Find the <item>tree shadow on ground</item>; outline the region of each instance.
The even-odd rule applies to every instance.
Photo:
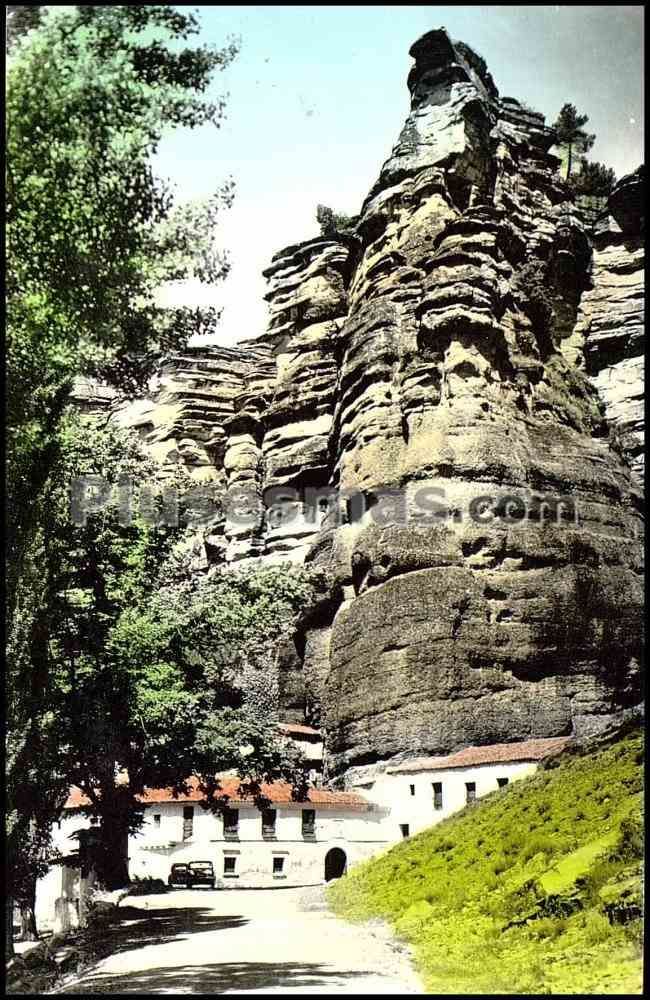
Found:
[[[101,950],[103,954],[113,954],[142,948],[148,945],[184,940],[188,935],[240,927],[248,923],[248,919],[242,916],[217,914],[209,907],[163,907],[150,910],[127,906],[120,906],[117,910],[117,922],[108,925],[105,929]]]
[[[338,987],[349,986],[352,979],[370,975],[360,971],[336,971],[317,963],[259,963],[255,962],[237,963],[226,963],[162,967],[119,975],[103,975],[99,973],[86,977],[80,982],[57,992],[77,995],[98,994],[211,994],[235,991],[243,993],[256,990],[280,992],[284,989],[298,989],[326,994]]]

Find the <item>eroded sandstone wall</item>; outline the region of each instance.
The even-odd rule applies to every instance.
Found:
[[[579,317],[575,327],[575,338],[582,341],[586,370],[604,403],[607,421],[616,433],[621,449],[640,481],[644,479],[644,168],[639,168],[635,173],[625,177],[618,183],[609,197],[607,211],[594,225],[592,236],[593,251],[590,287],[581,297]]]
[[[468,63],[438,31],[415,43],[411,76],[412,110],[398,142],[362,210],[358,230],[363,241],[349,291],[349,314],[338,336],[341,361],[333,434],[333,479],[341,488],[369,493],[395,487],[413,507],[417,489],[441,489],[458,520],[440,525],[376,526],[371,516],[330,532],[329,547],[322,541],[313,558],[330,569],[343,601],[334,612],[325,644],[322,624],[315,633],[328,663],[319,667],[330,774],[408,753],[441,752],[463,745],[591,730],[613,712],[638,700],[640,607],[639,491],[628,467],[612,447],[594,384],[563,352],[590,282],[590,240],[557,175],[542,117],[499,99],[491,79]],[[578,515],[574,523],[477,524],[467,516],[471,500],[480,495],[530,497],[530,493],[572,497]],[[554,308],[554,321],[540,322],[539,280]],[[586,357],[593,342],[593,321],[585,337]],[[603,286],[595,265],[594,289]]]
[[[482,61],[468,48],[435,30],[412,46],[411,114],[364,205],[354,233],[320,237],[277,253],[268,269],[270,325],[265,336],[232,349],[197,349],[171,361],[155,397],[135,419],[163,463],[180,460],[222,497],[244,486],[256,500],[265,490],[293,491],[292,517],[241,528],[222,516],[198,535],[193,569],[206,570],[251,558],[304,560],[321,568],[327,581],[319,604],[305,616],[293,649],[283,650],[280,665],[286,718],[305,716],[324,725],[330,777],[408,754],[448,752],[465,745],[590,731],[640,699],[641,618],[640,349],[642,226],[636,200],[640,176],[622,181],[595,227],[575,205],[560,180],[543,116],[500,94]],[[569,500],[562,520],[527,519],[469,516],[477,497],[516,498],[529,510],[534,497]],[[324,520],[301,508],[305,489],[339,490]],[[423,488],[449,512],[446,519],[421,510]],[[397,497],[392,514],[377,497],[389,490]]]

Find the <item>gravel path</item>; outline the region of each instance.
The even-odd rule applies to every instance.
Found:
[[[405,954],[392,947],[382,927],[371,929],[343,922],[322,908],[322,893],[297,889],[210,891],[212,890],[179,890],[168,894],[127,899],[120,905],[121,923],[110,930],[115,949],[111,955],[80,977],[53,992],[74,994],[117,993],[161,994],[361,994],[404,995],[424,992]]]

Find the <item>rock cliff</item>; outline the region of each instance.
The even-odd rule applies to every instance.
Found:
[[[251,558],[303,560],[321,568],[329,584],[281,661],[288,719],[307,714],[324,725],[329,777],[410,754],[444,753],[469,744],[589,732],[640,699],[642,402],[641,351],[643,229],[640,196],[642,170],[620,181],[595,223],[573,201],[559,179],[552,134],[540,114],[500,94],[481,58],[441,30],[430,32],[412,46],[411,112],[363,207],[354,232],[320,237],[277,253],[267,270],[270,323],[264,336],[233,348],[198,348],[170,360],[151,399],[122,411],[122,421],[138,427],[163,464],[182,461],[197,481],[210,484],[226,509],[198,536],[193,569],[209,569]],[[242,487],[259,516],[245,527],[228,520],[228,499]],[[257,503],[269,495],[285,505],[269,517]],[[308,490],[329,495],[318,504],[304,502]]]
[[[639,168],[636,172],[623,178],[609,196],[607,212],[595,222],[592,234],[592,269],[590,285],[581,298],[575,336],[582,339],[585,368],[605,405],[605,416],[618,435],[621,447],[640,481],[644,475],[644,213],[644,168]]]

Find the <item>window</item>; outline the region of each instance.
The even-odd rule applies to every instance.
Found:
[[[154,826],[159,827],[161,823],[161,815],[159,814],[154,814],[153,817]]]
[[[262,812],[262,837],[266,839],[275,838],[276,832],[276,822],[277,812],[273,809],[264,809]]]
[[[410,787],[410,794],[411,796],[415,796],[415,786],[416,785],[412,784],[408,787]]]
[[[273,856],[273,875],[284,875],[285,856]]]
[[[467,782],[465,786],[466,788],[466,803],[470,803],[475,801],[476,797],[476,786],[475,782]]]
[[[183,809],[183,840],[189,840],[193,834],[194,806],[185,806]]]
[[[223,814],[223,827],[224,839],[238,839],[239,810],[226,808]]]
[[[509,782],[509,778],[507,777],[500,777],[498,778],[497,779],[497,784],[499,788],[502,788],[507,786]]]
[[[302,809],[302,835],[311,837],[315,836],[315,811],[308,809]]]
[[[225,877],[236,877],[237,875],[236,867],[237,861],[237,856],[230,856],[226,855],[228,856],[224,856],[224,867],[223,872]]]
[[[409,824],[400,824],[400,830],[403,838],[407,838],[409,835]]]
[[[435,810],[439,810],[443,808],[443,802],[442,783],[438,782],[434,782],[432,785],[433,793],[433,804]]]

